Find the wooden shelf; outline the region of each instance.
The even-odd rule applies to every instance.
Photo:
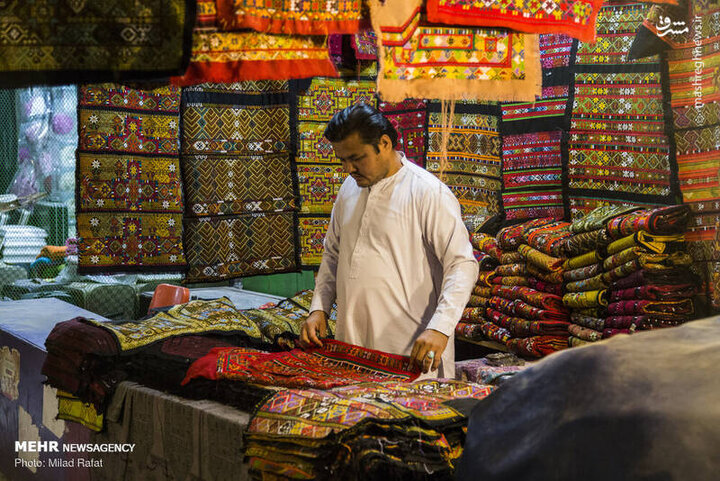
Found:
[[[503,352],[509,352],[508,348],[505,345],[495,341],[486,340],[471,340],[459,337],[455,340],[464,342],[481,346],[487,348]]]

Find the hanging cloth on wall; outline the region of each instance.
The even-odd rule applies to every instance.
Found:
[[[477,28],[428,26],[424,18],[420,0],[387,0],[382,4],[377,0],[370,0],[372,25],[378,38],[380,66],[377,82],[379,94],[383,101],[398,102],[406,98],[423,98],[445,100],[473,99],[478,100],[503,100],[532,101],[540,92],[541,83],[538,39],[536,35],[527,35],[509,31]]]

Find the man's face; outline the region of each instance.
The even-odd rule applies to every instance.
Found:
[[[381,137],[378,147],[379,153],[373,145],[364,143],[358,133],[353,133],[339,142],[332,142],[336,157],[341,161],[344,171],[353,177],[359,187],[370,187],[387,176],[390,170],[394,152],[390,138],[386,134]]]

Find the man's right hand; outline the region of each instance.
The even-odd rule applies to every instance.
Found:
[[[323,311],[317,310],[310,313],[310,314],[305,321],[301,329],[300,340],[302,347],[309,347],[314,344],[319,347],[323,346],[321,339],[327,337],[327,314]]]

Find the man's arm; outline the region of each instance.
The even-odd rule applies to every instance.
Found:
[[[435,354],[430,370],[435,370],[439,365],[441,356],[461,317],[477,280],[479,269],[478,264],[474,257],[467,230],[462,221],[459,203],[449,190],[442,188],[440,192],[432,192],[425,196],[422,208],[423,216],[423,233],[426,241],[443,267],[443,279],[437,307],[425,331],[417,339],[411,355],[424,368],[427,353],[432,350]]]
[[[315,282],[315,288],[310,308],[310,314],[303,325],[301,331],[300,340],[303,345],[308,346],[312,344],[322,346],[321,338],[327,337],[327,321],[336,297],[336,277],[339,247],[339,239],[335,209],[334,207],[324,242],[324,249],[322,261]]]

